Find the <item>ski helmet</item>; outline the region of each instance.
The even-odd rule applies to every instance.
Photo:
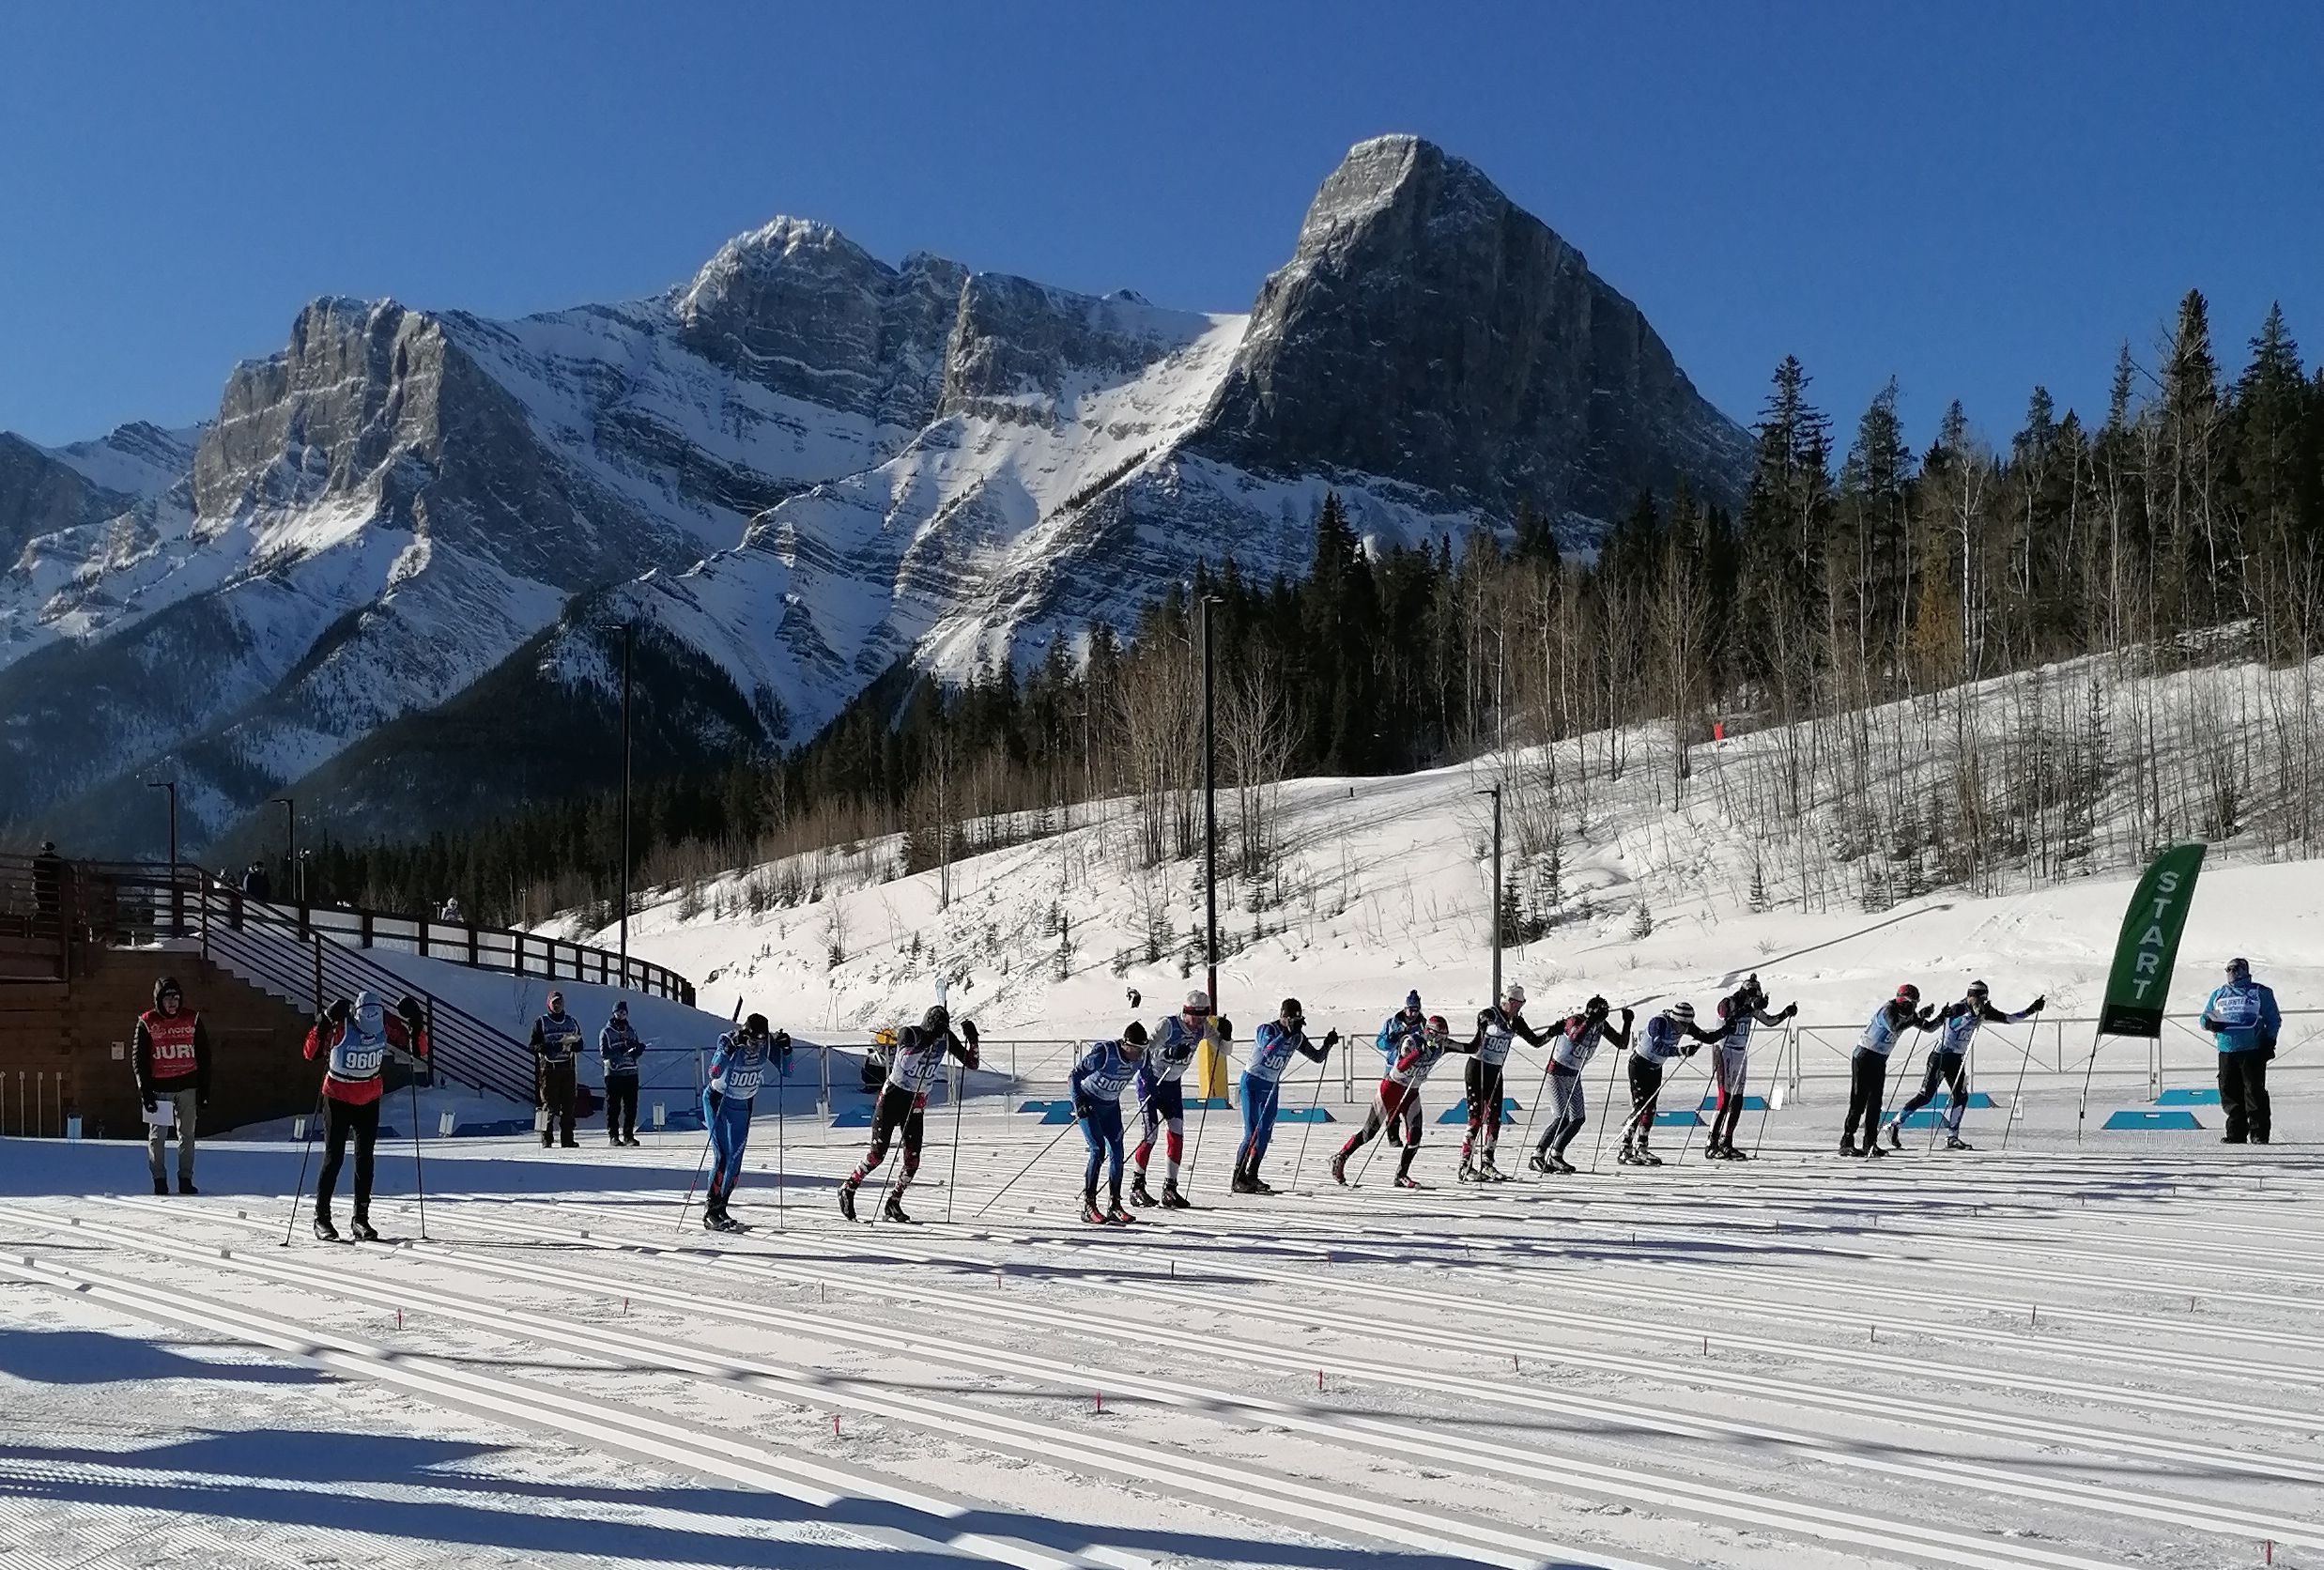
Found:
[[[1438,1014],[1428,1016],[1427,1029],[1430,1034],[1439,1036],[1447,1036],[1450,1032],[1450,1027],[1444,1016]]]
[[[1896,1001],[1916,1006],[1919,1002],[1921,994],[1916,985],[1908,982],[1900,986],[1896,994]]]
[[[2226,968],[2226,973],[2230,980],[2237,982],[2248,982],[2251,977],[2251,969],[2249,961],[2241,956],[2229,960]]]
[[[1690,1002],[1679,1001],[1668,1007],[1664,1011],[1666,1017],[1679,1024],[1691,1024],[1695,1018],[1695,1010]]]
[[[1143,1047],[1148,1040],[1147,1031],[1142,1023],[1132,1019],[1125,1027],[1119,1039],[1124,1044]]]
[[[745,1023],[746,1033],[754,1036],[766,1036],[769,1031],[769,1023],[762,1013],[754,1012],[748,1016]]]
[[[1981,980],[1973,980],[1966,989],[1966,996],[1971,999],[1981,1001],[1989,997],[1989,987]]]
[[[157,1010],[162,1008],[164,998],[174,996],[183,1003],[183,993],[179,983],[174,976],[164,976],[156,982],[153,992],[154,1006]]]
[[[1604,1014],[1609,1010],[1609,1003],[1601,995],[1593,995],[1585,1004],[1585,1011],[1590,1014]]]
[[[950,1023],[948,1009],[943,1005],[939,1004],[931,1007],[924,1015],[922,1025],[923,1030],[931,1034],[941,1034],[948,1030]]]

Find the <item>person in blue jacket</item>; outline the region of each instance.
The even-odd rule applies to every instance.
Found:
[[[1967,1150],[1973,1148],[1959,1133],[1968,1101],[1967,1055],[1979,1027],[1985,1023],[2018,1024],[2035,1018],[2046,1006],[2046,997],[2039,996],[2023,1011],[2004,1012],[1992,1006],[1987,985],[1980,980],[1971,982],[1964,998],[1936,1013],[1940,1039],[1929,1054],[1922,1085],[1884,1126],[1892,1148],[1901,1148],[1901,1129],[1913,1115],[1932,1101],[1942,1081],[1948,1092],[1947,1150]]]
[[[1241,1078],[1243,1131],[1230,1191],[1239,1193],[1270,1194],[1275,1192],[1258,1175],[1278,1116],[1281,1082],[1297,1054],[1321,1065],[1340,1038],[1336,1030],[1329,1031],[1319,1048],[1305,1038],[1303,1010],[1298,998],[1285,998],[1276,1020],[1260,1024],[1255,1035],[1251,1060]]]
[[[1934,1011],[1921,1008],[1919,988],[1907,982],[1870,1020],[1851,1057],[1851,1097],[1839,1153],[1848,1157],[1884,1157],[1886,1153],[1878,1143],[1878,1127],[1883,1110],[1889,1058],[1905,1030],[1932,1031],[1940,1024]],[[1854,1143],[1860,1123],[1862,1130],[1862,1148]]]
[[[703,1116],[714,1161],[702,1224],[707,1230],[732,1232],[746,1229],[729,1214],[729,1202],[739,1182],[756,1094],[772,1066],[778,1074],[792,1049],[788,1031],[770,1032],[765,1015],[753,1012],[740,1030],[721,1035],[714,1051],[708,1082],[703,1092]]]
[[[2273,1058],[2282,1020],[2273,991],[2253,979],[2248,960],[2239,957],[2228,962],[2226,983],[2212,992],[2204,1008],[2202,1025],[2214,1033],[2218,1057],[2218,1082],[2224,1122],[2223,1143],[2269,1144],[2271,1132],[2270,1099],[2266,1084],[2266,1065]]]
[[[1146,1055],[1148,1036],[1143,1024],[1133,1019],[1116,1039],[1092,1042],[1073,1069],[1069,1083],[1074,1114],[1088,1147],[1082,1219],[1089,1224],[1131,1224],[1135,1219],[1121,1204],[1126,1139],[1119,1097],[1137,1079]],[[1110,1204],[1102,1210],[1097,1203],[1097,1184],[1101,1164],[1108,1168]]]
[[[607,1130],[609,1142],[617,1146],[637,1146],[636,1127],[642,1058],[646,1046],[630,1024],[626,1000],[617,1000],[599,1039],[602,1076],[605,1089]]]

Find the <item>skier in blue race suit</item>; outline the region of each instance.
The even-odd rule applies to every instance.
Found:
[[[1139,1076],[1147,1056],[1147,1034],[1143,1024],[1132,1020],[1116,1039],[1091,1043],[1069,1077],[1073,1111],[1088,1147],[1082,1220],[1091,1224],[1131,1224],[1135,1219],[1121,1204],[1126,1136],[1119,1097]],[[1101,1209],[1097,1201],[1097,1184],[1101,1166],[1108,1170],[1109,1205]]]
[[[2266,1082],[2266,1066],[2273,1058],[2282,1018],[2272,990],[2253,979],[2248,961],[2239,957],[2228,962],[2226,983],[2214,991],[2205,1004],[2203,1026],[2213,1032],[2218,1054],[2218,1080],[2224,1123],[2223,1143],[2269,1144],[2270,1137],[2270,1106]]]
[[[771,1033],[764,1015],[753,1012],[740,1030],[720,1036],[714,1053],[702,1104],[713,1163],[703,1219],[705,1229],[731,1232],[744,1229],[729,1213],[729,1202],[739,1181],[756,1094],[772,1063],[778,1078],[793,1048],[788,1031]]]
[[[1265,1194],[1276,1192],[1258,1176],[1278,1114],[1281,1081],[1295,1054],[1322,1064],[1340,1038],[1336,1030],[1328,1032],[1320,1048],[1308,1040],[1303,1032],[1304,1015],[1298,998],[1284,999],[1277,1019],[1258,1026],[1249,1065],[1241,1078],[1243,1134],[1231,1188],[1233,1193]]]

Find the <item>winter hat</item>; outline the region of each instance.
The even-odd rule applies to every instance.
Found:
[[[1666,1017],[1676,1023],[1691,1024],[1695,1018],[1695,1011],[1691,1003],[1681,1001],[1669,1006],[1664,1012]]]
[[[176,995],[183,1002],[183,993],[179,983],[174,976],[164,976],[156,982],[153,991],[153,1002],[156,1009],[161,1009],[164,996]]]
[[[1985,999],[1990,995],[1987,984],[1980,980],[1973,980],[1966,989],[1966,995],[1973,999]]]
[[[1916,1005],[1920,1000],[1921,994],[1916,985],[1908,982],[1900,986],[1896,994],[1896,1001]]]
[[[2229,961],[2226,967],[2226,973],[2232,982],[2248,982],[2251,977],[2251,968],[2247,958],[2238,957]]]
[[[1200,1014],[1208,1014],[1211,1007],[1211,1000],[1208,993],[1200,989],[1196,989],[1189,993],[1183,1007],[1185,1011]]]
[[[352,1026],[359,1035],[367,1038],[377,1038],[384,1031],[384,1009],[378,996],[367,991],[359,991],[354,999],[351,1014]]]
[[[546,1005],[551,1013],[562,1013],[564,997],[561,990],[552,990],[546,994]]]
[[[1125,1027],[1119,1039],[1123,1043],[1143,1046],[1148,1041],[1147,1031],[1142,1023],[1132,1019]]]
[[[745,1020],[745,1028],[746,1033],[757,1036],[765,1036],[769,1030],[769,1022],[762,1013],[754,1012]]]
[[[1416,990],[1408,991],[1403,1007],[1406,1012],[1416,1013],[1421,1012],[1423,1006],[1421,996]]]
[[[1302,1006],[1297,997],[1285,997],[1282,1002],[1279,1011],[1279,1017],[1295,1021],[1303,1021],[1304,1017]]]
[[[628,1011],[628,1006],[625,1000],[619,1000],[613,1005],[611,1012],[615,1018],[626,1018]]]
[[[943,1005],[939,1004],[931,1007],[924,1015],[921,1028],[930,1033],[942,1033],[948,1030],[950,1023],[948,1009]]]
[[[1527,1001],[1527,994],[1521,984],[1512,981],[1503,990],[1503,1001],[1521,1006]]]
[[[1593,995],[1585,1004],[1585,1012],[1593,1014],[1600,1014],[1608,1012],[1610,1007],[1607,999],[1600,995]]]
[[[1440,1036],[1449,1035],[1450,1028],[1444,1015],[1430,1015],[1427,1022],[1427,1029],[1432,1034]]]

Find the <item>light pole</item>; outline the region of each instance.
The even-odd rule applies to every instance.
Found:
[[[1210,608],[1220,602],[1216,596],[1206,596],[1199,602],[1203,720],[1202,731],[1205,808],[1207,990],[1213,1016],[1221,1012],[1217,975],[1218,951],[1217,885],[1214,718],[1215,702]]]
[[[1501,967],[1503,892],[1502,878],[1502,809],[1501,788],[1497,785],[1477,793],[1489,795],[1492,802],[1493,821],[1492,852],[1493,871],[1490,925],[1492,936],[1491,984],[1493,1005],[1498,1007],[1501,999]]]
[[[180,935],[182,929],[181,896],[178,885],[178,847],[177,783],[174,779],[147,781],[147,788],[162,789],[167,793],[168,843],[169,848],[171,931],[173,936]]]
[[[285,810],[285,833],[286,839],[285,870],[286,885],[294,880],[297,864],[295,802],[291,795],[273,798],[273,804],[283,806]]]
[[[620,890],[619,947],[622,987],[628,987],[627,943],[631,903],[631,871],[632,793],[631,789],[633,661],[635,624],[633,620],[617,624],[601,624],[601,630],[619,630],[622,635],[622,788],[620,820]]]

